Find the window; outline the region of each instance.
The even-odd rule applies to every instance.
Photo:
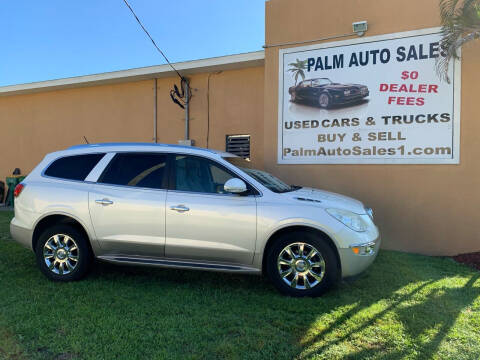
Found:
[[[228,135],[226,138],[226,151],[233,154],[246,159],[250,159],[250,135]]]
[[[167,156],[163,154],[153,153],[117,153],[98,180],[99,183],[147,188],[158,189],[167,189]]]
[[[68,156],[57,159],[45,170],[44,175],[63,179],[83,181],[105,154],[100,154],[89,154]]]
[[[313,79],[312,84],[313,82],[313,86],[317,86],[333,84],[332,83],[328,78],[320,78],[318,79]]]
[[[272,191],[277,193],[281,193],[293,191],[300,189],[302,187],[295,186],[291,186],[286,184],[282,181],[274,176],[264,171],[259,170],[252,168],[251,164],[249,161],[242,159],[238,157],[224,157],[224,159],[233,165],[239,168],[245,172],[266,187]]]
[[[226,181],[236,176],[226,169],[212,161],[201,157],[182,155],[177,155],[174,157],[175,179],[175,189],[181,191],[222,194],[225,193],[223,187]]]
[[[242,168],[242,170],[266,187],[274,192],[281,193],[293,191],[299,189],[299,187],[287,185],[282,181],[274,176],[266,172],[256,169]]]

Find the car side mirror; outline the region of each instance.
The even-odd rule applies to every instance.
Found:
[[[224,190],[229,193],[239,194],[244,193],[247,191],[247,187],[246,183],[242,180],[238,178],[230,178],[224,185]]]

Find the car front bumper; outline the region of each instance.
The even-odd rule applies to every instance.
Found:
[[[359,93],[352,95],[344,96],[334,97],[333,102],[335,104],[346,104],[354,102],[359,101],[368,96],[369,96],[369,92],[367,91],[366,93],[362,94],[363,93]]]
[[[32,230],[27,228],[23,227],[16,223],[15,218],[12,220],[10,224],[10,233],[12,238],[19,243],[25,247],[31,250],[32,250]]]
[[[379,251],[381,243],[381,239],[380,236],[372,242],[374,243],[373,250],[371,253],[363,255],[361,254],[356,254],[353,252],[351,247],[347,248],[342,248],[338,249],[341,264],[342,272],[342,278],[351,277],[359,274],[366,270],[374,261]]]

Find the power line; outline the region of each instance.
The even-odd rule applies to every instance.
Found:
[[[180,74],[170,62],[166,56],[162,51],[157,45],[152,37],[142,23],[132,8],[127,1],[128,0],[122,0],[129,9],[135,18],[138,23],[149,38],[155,47],[158,51],[163,57],[170,66],[177,74],[180,78],[180,79],[184,80],[183,76]]]

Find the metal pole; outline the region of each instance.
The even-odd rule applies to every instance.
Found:
[[[154,143],[157,143],[157,78],[155,78],[154,81],[154,130],[153,139]]]
[[[185,94],[185,140],[189,140],[189,102],[190,98],[189,89],[189,83],[188,79],[185,79],[185,87],[186,85]]]

